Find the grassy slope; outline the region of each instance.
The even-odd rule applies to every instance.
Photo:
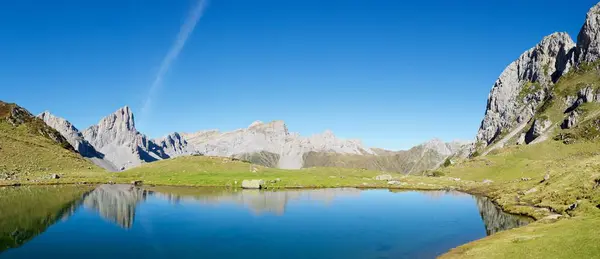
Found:
[[[48,227],[68,213],[74,203],[80,199],[84,193],[90,191],[94,187],[80,185],[78,186],[52,186],[29,188],[31,187],[21,187],[17,188],[9,187],[0,188],[0,208],[4,208],[0,211],[0,252],[9,248],[17,247],[41,233]],[[38,197],[44,197],[43,201]]]
[[[60,135],[49,127],[42,121],[28,114],[23,114],[19,115],[25,123],[14,125],[9,122],[10,111],[17,105],[0,102],[0,185],[14,181],[4,181],[5,176],[9,176],[13,180],[15,179],[22,183],[46,180],[53,173],[57,173],[62,176],[69,177],[73,176],[78,178],[102,174],[103,170],[84,159],[80,155],[73,151],[66,141],[59,143],[50,136]]]
[[[477,158],[443,170],[448,175],[476,181],[487,179],[494,180],[493,184],[469,188],[473,192],[482,192],[492,197],[506,209],[510,211],[532,215],[541,219],[549,213],[541,208],[547,208],[564,216],[559,221],[544,219],[525,227],[504,232],[453,249],[443,258],[600,258],[600,150],[600,126],[598,122],[600,107],[597,103],[586,103],[576,109],[582,116],[578,125],[571,129],[561,129],[560,125],[566,116],[567,105],[564,101],[567,96],[576,96],[579,90],[589,86],[597,90],[600,85],[600,73],[597,64],[589,64],[561,78],[551,91],[553,97],[540,106],[535,118],[549,118],[554,125],[549,134],[550,139],[544,142],[527,146],[514,146],[495,151],[490,156]],[[579,205],[573,210],[569,210],[569,206],[576,203]],[[546,174],[550,175],[550,180],[541,182]],[[533,178],[522,182],[521,178]]]
[[[382,172],[360,169],[334,168],[309,168],[297,170],[288,170],[264,167],[227,158],[194,156],[159,161],[148,164],[122,172],[111,174],[111,180],[118,182],[126,182],[134,180],[143,180],[145,184],[168,185],[201,186],[222,186],[239,187],[243,179],[262,179],[267,181],[281,179],[276,183],[267,183],[271,187],[277,188],[286,187],[337,187],[346,186],[369,187],[383,187],[388,186],[387,181],[378,181],[373,178]],[[423,189],[443,188],[444,185],[450,184],[451,180],[439,178],[433,181],[424,177],[409,177],[396,173],[389,173],[396,179],[401,179],[408,186]],[[254,167],[257,172],[252,172]]]

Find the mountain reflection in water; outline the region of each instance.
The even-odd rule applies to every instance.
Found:
[[[96,210],[101,216],[101,217],[114,223],[124,228],[130,228],[132,227],[135,216],[136,205],[141,201],[145,200],[147,192],[144,190],[136,186],[115,184],[116,185],[102,185],[98,187],[92,192],[85,196],[83,203],[84,207]]]
[[[501,231],[518,227],[526,225],[533,221],[531,219],[526,217],[509,214],[503,211],[497,206],[487,197],[479,197],[475,196],[476,200],[479,211],[482,219],[486,228],[486,234],[491,235]]]
[[[68,217],[76,212],[82,207],[89,211],[94,211],[104,220],[125,229],[135,229],[134,222],[138,205],[149,202],[155,204],[165,201],[172,204],[181,204],[185,207],[192,204],[215,205],[227,204],[244,207],[256,215],[268,214],[283,216],[288,207],[293,207],[297,204],[313,204],[318,203],[327,205],[334,204],[333,201],[340,198],[352,198],[341,203],[353,205],[353,200],[364,205],[364,198],[375,206],[408,206],[404,203],[412,200],[396,203],[381,200],[382,204],[376,204],[380,198],[391,197],[381,190],[371,192],[354,188],[286,190],[274,191],[244,190],[233,190],[213,188],[153,187],[140,187],[116,184],[114,185],[101,185],[95,188],[88,186],[76,186],[20,187],[0,188],[0,252],[10,248],[19,247],[43,232],[59,220],[68,221]],[[478,210],[483,223],[482,229],[488,235],[504,230],[525,225],[531,222],[528,218],[507,214],[485,197],[480,197],[458,192],[438,191],[415,192],[411,191],[390,190],[390,192],[406,192],[408,196],[398,197],[412,197],[417,194],[442,204],[449,199],[468,201],[472,199],[471,208]],[[355,214],[359,217],[360,212],[349,212],[348,217]],[[465,209],[462,207],[449,207],[450,209]],[[429,204],[424,199],[422,204]],[[290,203],[297,200],[301,203]]]

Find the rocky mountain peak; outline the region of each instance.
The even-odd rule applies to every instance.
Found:
[[[543,101],[546,96],[548,88],[570,69],[574,62],[575,44],[567,33],[554,33],[543,38],[538,44],[521,55],[505,69],[495,83],[489,95],[485,115],[477,135],[477,141],[484,145],[488,145],[502,135],[507,133],[521,123],[525,123],[534,115],[536,107]]]
[[[600,57],[600,2],[588,11],[585,22],[581,29],[577,38],[577,49],[578,63],[583,63],[597,61]]]
[[[123,169],[136,166],[143,162],[149,162],[168,157],[161,148],[160,148],[151,140],[136,130],[134,116],[131,110],[128,106],[124,106],[113,113],[101,119],[99,123],[90,127],[83,132],[83,137],[99,151],[105,154],[107,160],[115,164],[119,169]]]

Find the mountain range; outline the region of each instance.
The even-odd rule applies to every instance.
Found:
[[[437,138],[406,151],[392,151],[365,147],[360,140],[349,140],[337,138],[330,130],[307,137],[289,131],[284,121],[274,121],[266,123],[259,121],[254,122],[246,128],[225,132],[217,130],[207,130],[190,133],[181,133],[175,132],[157,139],[150,139],[136,129],[134,116],[130,108],[126,106],[100,120],[98,124],[81,131],[65,119],[54,115],[47,111],[37,116],[49,126],[56,130],[83,156],[99,166],[111,171],[119,171],[134,167],[144,163],[186,155],[198,155],[232,157],[271,167],[290,169],[299,169],[304,167],[329,166],[354,167],[413,173],[437,167],[447,158],[456,154],[466,154],[463,150],[469,146],[467,142],[457,142],[445,143]]]

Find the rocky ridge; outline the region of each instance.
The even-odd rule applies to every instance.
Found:
[[[558,126],[564,129],[573,127],[579,114],[571,112],[582,103],[595,102],[597,98],[597,91],[593,86],[581,87],[576,96],[566,96],[564,102],[573,108],[565,110],[566,118],[558,118],[558,121],[553,121],[544,116],[538,118],[552,103],[556,99],[562,97],[557,95],[556,85],[573,70],[582,71],[600,59],[600,3],[589,9],[585,22],[578,35],[576,45],[567,33],[560,32],[544,37],[541,42],[521,55],[504,70],[491,89],[488,99],[485,115],[482,121],[476,137],[478,149],[487,149],[484,154],[496,148],[500,148],[507,144],[523,144],[536,143],[547,139],[546,135]]]
[[[294,169],[315,166],[336,166],[350,156],[364,157],[364,162],[354,164],[353,167],[369,167],[368,164],[381,164],[380,160],[393,165],[384,168],[402,172],[411,172],[439,166],[447,157],[464,153],[464,143],[455,142],[445,143],[438,139],[425,143],[418,148],[399,152],[368,148],[364,146],[360,140],[347,140],[338,138],[329,130],[307,137],[289,131],[287,125],[282,121],[274,121],[267,123],[256,121],[247,127],[229,132],[221,132],[217,130],[200,131],[193,133],[181,133],[175,132],[161,138],[150,139],[136,130],[133,112],[126,106],[104,118],[98,123],[81,132],[69,122],[48,112],[41,113],[39,117],[62,134],[82,155],[98,165],[110,170],[124,170],[147,162],[187,155],[199,155],[232,157],[271,167]],[[328,160],[322,160],[323,155]]]
[[[73,126],[70,122],[62,118],[55,116],[49,112],[46,111],[36,116],[44,121],[47,125],[58,131],[74,149],[80,153],[84,157],[99,166],[110,171],[117,171],[117,167],[110,162],[104,159],[104,154],[99,152],[86,140],[78,129]]]

